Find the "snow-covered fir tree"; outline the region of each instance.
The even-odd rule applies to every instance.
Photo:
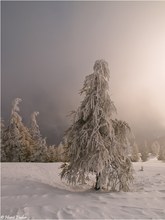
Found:
[[[135,141],[132,147],[131,158],[132,163],[133,162],[138,162],[140,158],[139,155],[139,151],[138,146],[136,142]]]
[[[50,146],[47,144],[46,139],[47,138],[43,138],[40,131],[39,126],[37,122],[36,118],[39,114],[39,112],[33,112],[31,116],[31,127],[30,132],[35,144],[33,154],[31,160],[31,161],[36,162],[52,162],[57,161],[57,154],[56,149],[54,145]]]
[[[62,141],[56,148],[57,155],[58,161],[62,162],[66,162],[67,161],[64,156],[65,156],[64,151],[64,146]]]
[[[49,147],[48,145],[47,155],[46,162],[56,162],[60,160],[58,160],[57,147],[54,145],[50,145]]]
[[[38,123],[37,122],[36,118],[39,114],[39,112],[33,112],[31,116],[31,127],[30,131],[32,138],[33,139],[35,144],[34,149],[33,155],[32,156],[31,161],[40,162],[44,162],[47,160],[48,154],[47,156],[48,150],[47,144],[46,142],[46,138],[43,138],[41,135],[41,134]]]
[[[149,154],[148,146],[147,141],[145,141],[143,146],[141,148],[141,152],[140,150],[141,155],[141,159],[144,163],[145,162],[148,160]]]
[[[5,162],[6,161],[6,157],[5,146],[4,142],[5,128],[4,121],[5,120],[1,119],[1,129],[0,127],[1,131],[0,135],[1,135],[0,141],[1,151],[1,162]]]
[[[159,155],[160,147],[159,142],[158,141],[154,141],[151,146],[151,152],[153,156],[158,156]]]
[[[4,142],[6,154],[6,160],[8,161],[21,162],[30,161],[33,150],[33,144],[34,144],[30,134],[28,128],[23,124],[22,119],[18,112],[20,111],[18,104],[22,101],[20,98],[16,98],[13,102],[11,114],[11,116],[8,128],[6,130],[4,137]]]
[[[160,160],[165,161],[165,146],[161,145],[160,148],[159,155],[158,156],[158,160]]]
[[[108,63],[103,60],[97,60],[94,65],[94,72],[86,77],[81,93],[85,95],[85,97],[77,111],[73,113],[73,123],[66,133],[66,138],[67,144],[65,148],[65,152],[69,158],[69,164],[63,167],[61,174],[61,178],[66,178],[69,183],[73,184],[80,183],[84,183],[89,173],[96,173],[96,181],[95,190],[102,189],[117,191],[128,191],[130,182],[132,182],[133,178],[132,171],[133,171],[131,162],[128,153],[127,145],[128,147],[127,133],[130,129],[127,123],[113,118],[116,109],[110,98],[109,91],[109,72]]]
[[[64,162],[68,162],[69,160],[69,153],[68,149],[67,136],[64,135],[63,139],[62,140],[58,146],[57,147],[57,153],[58,161]]]

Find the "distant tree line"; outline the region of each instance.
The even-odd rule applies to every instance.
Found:
[[[132,145],[131,157],[131,161],[134,162],[142,161],[145,162],[151,157],[155,157],[159,160],[165,161],[165,146],[161,144],[161,146],[158,141],[154,141],[153,143],[149,144],[145,140],[144,144],[142,144],[138,146],[136,142],[135,141]]]

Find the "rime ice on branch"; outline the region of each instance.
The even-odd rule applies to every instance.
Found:
[[[117,190],[129,191],[129,183],[133,180],[131,162],[128,156],[127,148],[129,144],[126,135],[130,129],[127,123],[113,118],[116,109],[109,95],[109,72],[108,63],[103,60],[97,60],[94,65],[94,72],[90,75],[86,76],[84,84],[81,93],[85,95],[84,99],[76,112],[73,112],[73,123],[66,133],[66,143],[65,152],[69,161],[68,165],[63,167],[61,174],[61,178],[66,178],[69,183],[73,184],[80,183],[84,183],[89,173],[96,173],[96,182],[95,189],[105,189],[114,191]]]

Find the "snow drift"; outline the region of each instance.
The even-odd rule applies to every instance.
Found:
[[[142,164],[142,162],[134,163],[135,174],[134,187],[131,192],[122,192],[114,193],[96,192],[90,188],[95,184],[91,181],[84,186],[70,186],[65,182],[61,180],[59,175],[61,163],[1,163],[2,179],[2,195],[1,215],[6,216],[25,216],[32,219],[145,219],[149,218],[156,219],[165,219],[165,163],[155,160],[151,160]],[[143,164],[144,171],[139,171]]]

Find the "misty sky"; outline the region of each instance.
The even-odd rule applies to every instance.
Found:
[[[1,2],[2,24],[1,22],[2,40],[1,48],[2,62],[2,116],[5,120],[7,125],[10,115],[11,107],[11,103],[14,98],[19,97],[24,99],[20,106],[23,119],[28,124],[30,115],[34,111],[40,111],[38,119],[43,136],[47,136],[50,143],[58,143],[62,137],[63,133],[69,125],[70,121],[66,116],[72,110],[78,107],[81,99],[79,92],[82,86],[85,76],[92,73],[95,60],[102,58],[108,61],[111,75],[110,80],[110,91],[111,97],[117,107],[118,113],[117,117],[127,121],[137,137],[141,137],[145,139],[161,135],[165,133],[165,2],[52,2],[22,2]]]

